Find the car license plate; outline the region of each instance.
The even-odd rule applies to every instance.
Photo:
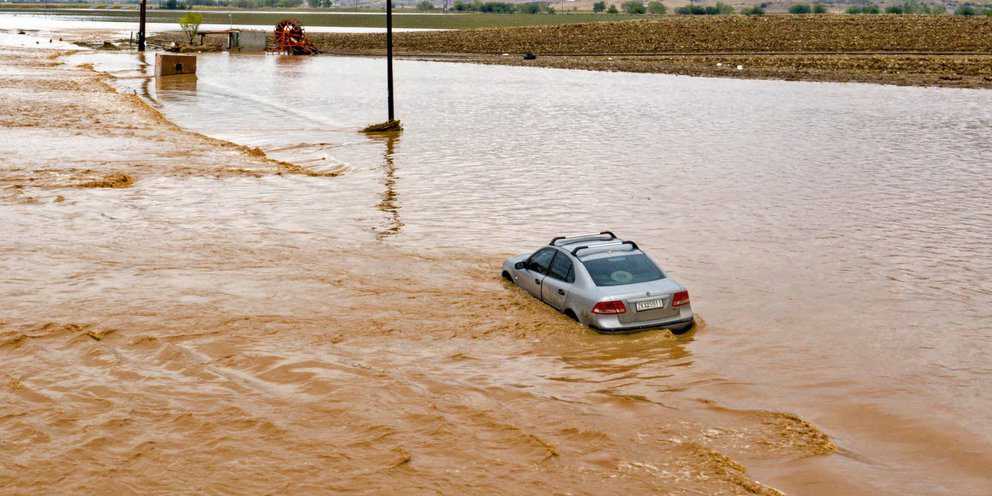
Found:
[[[664,306],[664,300],[663,298],[649,300],[639,301],[635,304],[636,311],[640,311],[651,310],[665,307]]]

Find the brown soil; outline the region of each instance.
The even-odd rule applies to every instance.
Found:
[[[394,47],[400,51],[492,54],[533,52],[539,54],[571,55],[742,52],[780,52],[797,53],[820,52],[975,52],[992,53],[992,18],[983,17],[971,18],[955,16],[784,16],[759,17],[733,16],[668,16],[655,20],[445,31],[394,33]],[[385,34],[316,33],[310,36],[321,49],[350,50],[378,49],[385,46]]]
[[[610,71],[641,72],[723,77],[824,81],[854,81],[904,85],[992,88],[992,18],[967,18],[948,16],[854,16],[682,17],[670,16],[661,20],[434,32],[396,33],[394,46],[398,55],[424,59]],[[358,55],[382,55],[384,43],[383,35],[320,33],[311,36],[323,53]],[[537,60],[523,60],[520,54],[527,52],[538,54]]]
[[[127,188],[133,186],[136,177],[157,176],[210,176],[214,177],[277,174],[294,174],[332,177],[345,173],[344,169],[317,171],[295,164],[269,159],[264,152],[181,129],[167,120],[144,100],[133,94],[118,94],[107,82],[107,76],[97,73],[88,65],[69,67],[57,61],[46,51],[21,51],[0,49],[0,65],[18,70],[0,78],[0,126],[8,136],[0,178],[0,199],[28,204],[46,196],[56,197],[54,190],[62,188]]]

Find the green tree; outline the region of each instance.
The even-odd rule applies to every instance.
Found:
[[[434,5],[432,1],[428,0],[423,0],[417,3],[416,8],[419,11],[430,11],[434,10]]]
[[[609,14],[618,14],[619,12],[615,4],[611,4],[608,9],[607,12]]]
[[[791,6],[788,10],[790,14],[811,14],[812,10],[809,4],[796,4]]]
[[[762,16],[765,14],[765,10],[759,5],[753,5],[742,10],[742,13],[747,16]]]
[[[657,15],[663,15],[667,13],[667,8],[662,2],[655,0],[651,0],[647,5],[647,9],[649,13]]]
[[[600,1],[595,2],[593,5],[593,12],[596,13],[600,13],[606,10],[606,6],[605,1],[600,0]]]
[[[181,29],[187,36],[191,45],[203,21],[203,17],[200,13],[188,12],[181,17],[180,17],[178,21]]]
[[[529,2],[531,3],[517,4],[517,10],[519,13],[530,14],[539,14],[542,10],[542,4],[537,2]]]
[[[819,3],[815,3],[813,7],[813,13],[816,14],[826,14],[828,11],[827,7],[823,4]]]
[[[625,13],[632,14],[642,14],[646,13],[646,8],[644,4],[641,0],[627,0],[621,5]]]

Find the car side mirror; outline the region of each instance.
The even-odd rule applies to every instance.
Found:
[[[523,261],[515,263],[514,268],[517,270],[521,270],[526,268],[526,261]]]

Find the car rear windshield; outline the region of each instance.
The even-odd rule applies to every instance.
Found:
[[[644,254],[633,254],[582,261],[597,286],[611,286],[633,284],[661,279],[665,277],[662,271]]]

